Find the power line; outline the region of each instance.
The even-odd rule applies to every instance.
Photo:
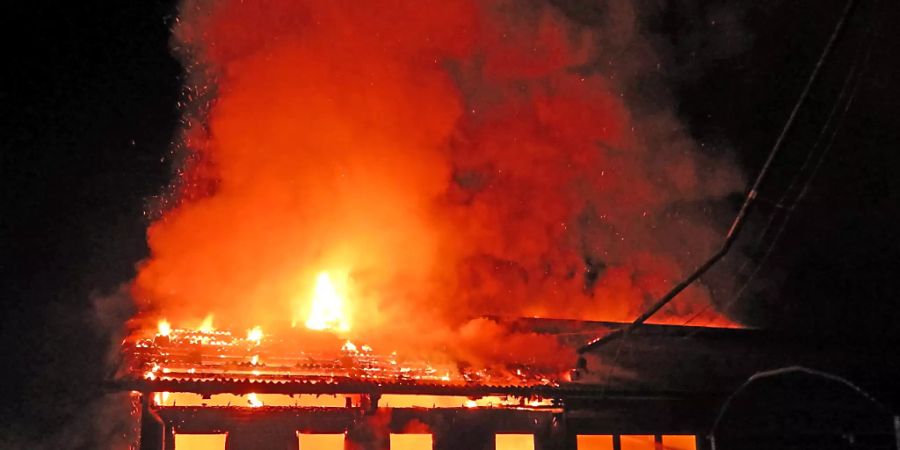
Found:
[[[820,153],[811,174],[807,177],[800,191],[789,204],[785,203],[787,194],[794,189],[793,182],[779,201],[778,205],[782,205],[783,217],[772,239],[750,274],[737,291],[732,299],[724,305],[718,307],[726,311],[743,298],[744,294],[767,261],[790,221],[792,213],[796,210],[798,204],[806,195],[811,184],[833,144],[838,131],[855,96],[857,86],[855,84],[847,102],[836,102],[826,123],[821,130],[819,138],[813,149],[819,146],[823,140],[841,104],[843,103],[844,107],[824,149]],[[761,247],[769,231],[779,214],[774,211],[754,247]],[[703,314],[710,310],[713,305],[709,304],[680,325],[688,326]],[[746,262],[738,270],[739,275],[751,262]],[[812,161],[813,150],[811,151],[804,165]],[[841,98],[846,95],[842,91]],[[798,172],[796,179],[802,174]]]
[[[619,331],[593,340],[577,350],[581,354],[600,346],[616,337],[621,337],[619,345],[629,333],[636,329],[672,300],[681,292],[704,274],[722,258],[727,254],[740,232],[746,217],[758,194],[758,189],[768,173],[773,161],[783,146],[786,136],[793,126],[799,111],[807,99],[812,86],[817,78],[825,62],[832,51],[856,2],[855,0],[848,0],[838,21],[787,120],[763,164],[727,234],[720,249],[686,278],[679,283],[630,324]],[[582,357],[579,361],[579,366],[586,366],[586,362]]]
[[[880,28],[880,20],[876,26],[870,28],[868,33],[860,45],[866,47],[865,51],[857,53],[836,100],[814,143],[800,168],[776,204],[779,209],[770,214],[768,223],[762,232],[754,247],[760,247],[781,210],[782,220],[772,239],[751,273],[730,301],[720,307],[725,312],[743,298],[744,294],[767,261],[785,231],[796,208],[805,198],[825,159],[829,153],[846,116],[855,98],[862,80],[867,70],[875,35],[875,30]],[[819,152],[811,171],[796,196],[788,203],[787,199],[812,161],[817,149],[822,145],[826,141],[823,150]],[[709,304],[682,324],[686,327],[714,305]],[[737,271],[742,274],[751,261],[747,261]]]

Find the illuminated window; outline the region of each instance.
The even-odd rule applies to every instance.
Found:
[[[344,446],[345,434],[320,434],[298,433],[299,445],[299,450],[343,450]]]
[[[534,450],[535,447],[534,442],[534,438],[532,434],[497,434],[495,443],[496,447],[496,450]]]
[[[652,435],[620,435],[621,450],[655,450],[656,447],[655,442],[655,437]]]
[[[613,436],[609,435],[579,435],[576,437],[577,441],[577,450],[613,450]]]
[[[696,450],[696,437],[693,435],[663,435],[662,440],[663,448],[667,450]]]
[[[175,434],[175,450],[225,450],[227,434]]]
[[[391,433],[390,436],[390,450],[432,450],[432,434],[411,434],[413,433],[395,434]]]

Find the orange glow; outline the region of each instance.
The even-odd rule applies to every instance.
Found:
[[[167,320],[163,319],[158,322],[158,335],[163,336],[169,336],[172,330],[171,331],[171,326]]]
[[[246,396],[249,406],[254,407],[260,407],[264,406],[263,402],[259,399],[255,393],[251,393]]]
[[[662,438],[663,449],[668,450],[696,450],[696,437],[693,435],[663,435]]]
[[[577,444],[576,446],[577,450],[613,450],[613,435],[578,435],[576,438]]]
[[[352,353],[358,353],[358,349],[356,345],[352,342],[348,340],[342,345],[341,349],[343,352]]]
[[[431,434],[424,434],[408,433],[398,434],[392,433],[390,436],[390,450],[431,450],[433,447]]]
[[[300,450],[344,450],[345,446],[345,434],[329,434],[307,433],[298,433],[299,446]]]
[[[343,299],[328,272],[322,272],[318,274],[313,294],[310,314],[306,322],[306,327],[313,330],[324,330],[347,331],[351,328],[347,316]]]
[[[512,397],[504,398],[493,396],[483,397],[476,400],[453,396],[407,395],[385,394],[379,404],[389,408],[492,408],[519,407],[518,399]],[[304,394],[292,396],[281,394],[255,394],[251,397],[256,405],[279,406],[290,406],[336,408],[345,408],[348,398],[353,405],[358,405],[360,401],[358,395],[322,395]],[[243,396],[232,394],[215,394],[208,398],[203,398],[200,394],[177,392],[172,393],[160,392],[153,392],[154,404],[162,406],[239,406],[252,407],[250,394]]]
[[[533,434],[497,434],[495,438],[496,450],[534,450],[535,446]]]
[[[257,326],[248,331],[247,336],[247,341],[252,341],[259,345],[261,341],[263,336],[263,331],[262,333],[261,327]]]
[[[160,365],[154,362],[151,368],[151,369],[144,374],[144,378],[149,380],[153,380],[156,378],[156,374],[160,369]]]
[[[355,404],[359,404],[359,397],[355,395],[346,396],[336,395],[320,395],[304,394],[292,396],[283,394],[255,394],[254,398],[258,404],[269,406],[292,407],[307,407],[344,408],[348,397]],[[247,397],[234,394],[214,394],[204,399],[202,395],[193,393],[175,392],[167,394],[163,397],[163,393],[156,391],[153,395],[154,402],[160,406],[203,406],[226,407],[254,407],[248,401]],[[160,402],[155,402],[158,397]]]
[[[226,447],[227,434],[189,434],[175,433],[175,448],[179,450],[224,450]]]
[[[153,397],[154,403],[154,404],[159,405],[164,405],[170,397],[170,393],[168,392],[156,392]]]
[[[613,77],[601,70],[576,70],[608,56],[600,51],[609,31],[583,25],[546,1],[525,9],[485,6],[478,2],[397,2],[356,2],[351,9],[334,2],[273,0],[264,7],[240,0],[183,0],[171,37],[185,68],[202,68],[185,74],[187,101],[176,146],[178,175],[147,232],[149,258],[141,263],[130,293],[149,320],[141,333],[150,334],[160,311],[178,327],[192,329],[208,313],[198,331],[213,332],[213,312],[219,329],[243,331],[260,324],[271,338],[292,324],[325,333],[303,342],[349,337],[376,347],[483,368],[521,362],[563,370],[576,358],[554,338],[503,326],[482,317],[539,317],[630,321],[692,269],[722,237],[711,208],[744,184],[727,151],[702,152],[665,100],[651,110],[630,106],[659,103],[657,98],[623,97],[620,92],[633,92],[656,57],[650,51],[637,62],[633,51],[609,63],[623,69]],[[679,323],[713,303],[709,288],[698,282],[653,319]],[[218,334],[196,338],[204,346],[220,345]]]
[[[620,435],[621,450],[656,450],[655,438],[653,435]]]
[[[210,333],[216,330],[213,326],[213,314],[208,314],[197,328],[198,331],[205,333]]]

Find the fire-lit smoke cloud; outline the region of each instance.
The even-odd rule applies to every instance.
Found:
[[[479,332],[534,348],[529,337],[512,338],[486,323],[465,321],[479,315],[563,317],[604,320],[629,320],[708,254],[719,235],[703,206],[741,188],[741,177],[727,161],[702,153],[670,110],[667,97],[642,93],[641,82],[656,63],[651,47],[640,38],[638,14],[624,1],[608,7],[602,25],[576,25],[552,5],[531,1],[380,1],[376,2],[184,0],[174,35],[175,48],[185,57],[190,91],[199,94],[186,109],[184,145],[190,153],[179,181],[178,201],[147,232],[153,256],[143,264],[133,289],[147,309],[163,311],[168,317],[199,321],[209,313],[234,327],[302,325],[319,272],[343,279],[354,332],[429,344],[454,334],[466,342]],[[709,295],[702,286],[690,289],[669,314],[686,314],[709,303]]]

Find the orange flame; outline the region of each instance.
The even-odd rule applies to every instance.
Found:
[[[263,331],[262,333],[261,327],[257,326],[252,329],[248,330],[247,337],[247,341],[252,341],[259,345],[261,341],[263,336]]]
[[[172,330],[171,326],[167,320],[163,319],[158,322],[158,335],[163,336],[168,336],[170,335]]]
[[[312,300],[312,304],[310,314],[305,324],[307,328],[314,330],[324,330],[347,331],[350,327],[343,300],[327,271],[318,274]]]
[[[199,331],[203,333],[212,333],[215,329],[213,326],[213,314],[208,314],[197,329]]]
[[[255,393],[250,393],[248,394],[247,395],[247,400],[250,407],[260,407],[264,406],[263,402],[259,399]]]
[[[358,353],[358,349],[356,345],[350,341],[348,339],[342,346],[341,350],[344,352],[351,353]]]
[[[151,315],[161,310],[179,326],[215,311],[219,327],[261,324],[274,334],[287,314],[310,329],[346,334],[349,329],[381,348],[438,352],[473,365],[490,365],[523,355],[544,364],[567,365],[574,355],[563,355],[555,339],[507,328],[481,316],[525,316],[630,321],[696,265],[698,252],[683,252],[684,241],[700,249],[716,243],[719,235],[707,210],[743,187],[741,176],[724,151],[695,153],[692,138],[665,101],[649,112],[629,108],[659,99],[621,96],[645,80],[645,67],[657,57],[624,52],[621,74],[580,70],[600,57],[610,31],[573,21],[547,1],[523,12],[471,2],[431,2],[426,9],[405,1],[387,9],[379,2],[358,2],[351,9],[334,2],[274,1],[267,8],[236,0],[185,0],[172,35],[179,48],[187,48],[185,67],[204,67],[185,77],[192,95],[177,148],[186,150],[171,200],[147,232],[151,258],[141,265],[131,291]],[[699,284],[687,290],[676,307],[664,310],[675,324],[710,305],[710,289]]]
[[[170,396],[170,392],[156,392],[153,397],[154,403],[157,405],[164,405],[167,401]]]

